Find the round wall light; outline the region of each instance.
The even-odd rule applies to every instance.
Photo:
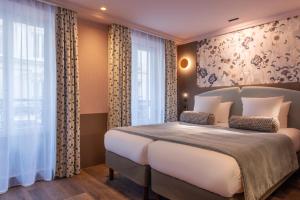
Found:
[[[190,63],[189,59],[185,58],[182,58],[179,63],[179,66],[183,69],[185,69],[189,67]]]
[[[105,6],[101,6],[100,9],[102,11],[107,11],[107,7]]]

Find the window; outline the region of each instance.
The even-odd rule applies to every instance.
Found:
[[[19,185],[32,185],[36,179],[47,180],[51,180],[53,176],[55,168],[56,102],[56,75],[55,42],[55,8],[49,5],[44,4],[35,0],[25,0],[19,1],[5,0],[1,0],[0,9],[0,164],[0,193],[5,192],[10,186]]]
[[[43,54],[44,50],[44,28],[20,23],[13,23],[13,73],[14,80],[12,94],[14,105],[14,120],[17,127],[22,127],[21,130],[33,124],[42,126],[42,105],[44,77],[44,67],[45,63]]]
[[[164,121],[164,106],[165,84],[165,76],[164,43],[163,39],[143,33],[137,31],[133,31],[132,34],[132,104],[132,125],[154,124],[163,123]]]

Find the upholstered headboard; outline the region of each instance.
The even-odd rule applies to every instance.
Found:
[[[279,88],[269,87],[246,86],[240,89],[239,87],[234,87],[214,90],[200,94],[198,96],[222,96],[224,101],[230,101],[234,102],[231,111],[231,115],[242,115],[242,106],[241,97],[267,97],[284,96],[286,101],[292,101],[290,110],[289,115],[288,127],[300,129],[300,91]]]

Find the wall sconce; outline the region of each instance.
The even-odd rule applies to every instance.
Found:
[[[190,60],[189,59],[184,57],[185,58],[180,59],[179,64],[179,66],[183,69],[187,69],[190,65]]]
[[[184,105],[183,106],[184,110],[188,110],[188,104],[187,106],[188,97],[188,93],[184,93],[182,94],[183,98]]]

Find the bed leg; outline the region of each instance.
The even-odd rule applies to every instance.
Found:
[[[143,200],[148,200],[149,194],[149,188],[146,186],[142,188],[144,189],[143,193]]]
[[[111,182],[114,178],[114,170],[111,168],[109,168],[109,179]]]

